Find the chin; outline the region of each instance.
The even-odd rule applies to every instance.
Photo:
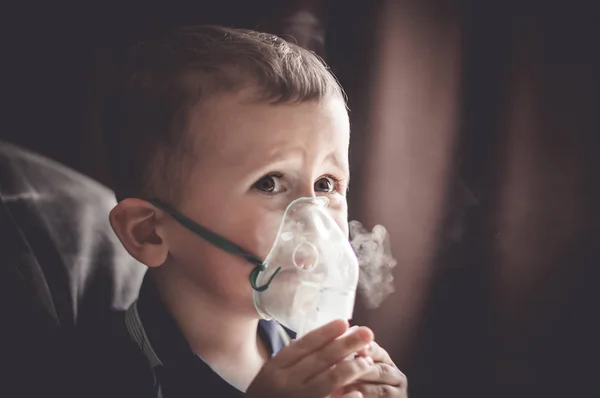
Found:
[[[235,312],[241,317],[246,318],[244,319],[258,320],[262,319],[254,306],[252,299],[251,298],[249,302],[245,302],[235,306]]]

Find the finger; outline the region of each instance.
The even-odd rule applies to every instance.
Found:
[[[326,396],[330,394],[334,391],[347,385],[352,383],[368,371],[372,365],[364,358],[357,357],[351,360],[342,361],[324,372],[322,372],[313,378],[307,381],[305,385],[307,391],[311,391],[316,396]]]
[[[348,328],[348,322],[344,320],[335,320],[307,334],[300,339],[293,342],[288,346],[282,349],[271,361],[271,365],[278,368],[285,368],[295,364],[306,356],[320,349],[342,335]]]
[[[347,391],[343,388],[341,389],[336,391],[329,395],[327,398],[363,398],[362,394],[358,391]]]
[[[374,341],[369,344],[364,351],[358,354],[364,354],[364,356],[368,356],[372,358],[376,362],[383,362],[388,364],[392,366],[396,366],[395,365],[388,353],[380,346]]]
[[[303,380],[307,380],[325,371],[344,360],[352,361],[354,359],[352,354],[363,348],[371,342],[373,338],[373,332],[369,329],[365,327],[361,327],[349,334],[333,341],[326,346],[310,355],[303,358],[294,366],[294,373],[298,375],[303,375]],[[366,360],[373,362],[370,358],[362,358]]]
[[[363,382],[367,382],[385,384],[392,386],[399,386],[401,387],[406,385],[406,377],[397,367],[381,362],[376,362],[372,369],[359,378],[358,381]]]
[[[347,387],[345,391],[356,391],[361,393],[364,398],[406,398],[407,394],[406,390],[398,387],[388,386],[390,385],[380,384],[361,383],[359,384],[354,384]]]
[[[357,325],[355,325],[346,330],[342,335],[338,337],[338,339],[343,338],[348,335],[352,333],[357,329],[360,327]],[[348,356],[347,359],[353,359],[357,354],[356,352]]]

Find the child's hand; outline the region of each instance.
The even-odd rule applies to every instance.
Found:
[[[310,333],[281,350],[277,355],[266,363],[249,387],[245,396],[249,398],[323,398],[329,395],[334,391],[352,383],[368,373],[375,366],[370,358],[358,356],[350,360],[343,361],[348,356],[366,348],[373,339],[373,334],[371,330],[365,327],[361,327],[346,335],[342,336],[348,327],[347,323],[341,320],[332,322]]]
[[[407,378],[395,365],[386,351],[373,341],[368,348],[363,350],[358,353],[359,356],[367,356],[373,359],[375,366],[353,383],[337,391],[333,396],[352,397],[361,397],[365,398],[374,397],[407,398]]]

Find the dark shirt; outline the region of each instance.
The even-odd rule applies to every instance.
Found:
[[[242,397],[243,393],[231,385],[210,368],[198,355],[193,352],[173,319],[164,306],[150,277],[146,274],[136,305],[137,314],[132,315],[132,311],[114,311],[103,324],[103,328],[85,332],[79,344],[82,369],[76,370],[82,374],[77,379],[77,387],[82,393],[78,396],[95,397],[161,397],[165,398],[210,397]],[[286,332],[276,322],[261,320],[259,324],[258,333],[273,355],[285,346],[284,335],[280,332]]]

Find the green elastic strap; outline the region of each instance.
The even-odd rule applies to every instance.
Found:
[[[209,230],[192,220],[182,215],[167,205],[157,200],[149,200],[148,202],[171,215],[174,219],[187,229],[203,238],[210,243],[232,254],[243,257],[255,266],[250,276],[250,283],[253,289],[259,292],[267,290],[271,282],[281,269],[281,267],[278,268],[264,285],[260,286],[256,285],[259,273],[267,268],[260,259],[253,255],[248,253],[234,243],[220,236]]]

